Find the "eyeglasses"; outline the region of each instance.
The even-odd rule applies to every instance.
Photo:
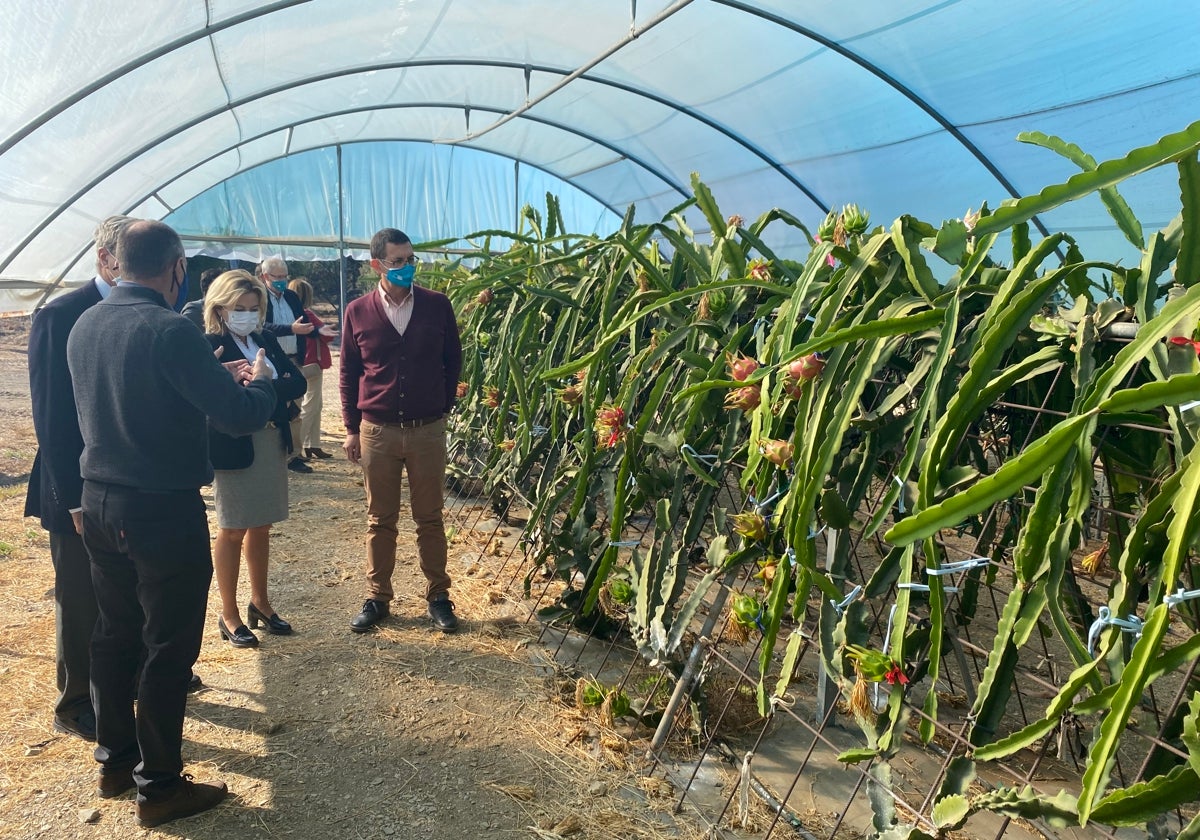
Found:
[[[419,261],[415,254],[404,259],[396,261],[391,261],[384,259],[380,259],[379,262],[384,266],[390,269],[405,266],[415,266]]]
[[[267,276],[273,281],[285,281],[289,279],[290,274],[277,275],[268,273]]]

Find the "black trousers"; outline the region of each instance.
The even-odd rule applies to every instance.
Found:
[[[96,758],[105,773],[133,769],[141,801],[167,796],[179,782],[182,768],[181,744],[188,682],[200,649],[212,568],[207,519],[199,490],[154,494],[123,486],[85,481],[83,491],[84,541],[91,559],[91,574],[100,615],[91,642],[91,695],[97,718]],[[134,681],[144,650],[145,660],[139,680]]]
[[[98,613],[91,576],[90,561],[81,536],[73,531],[67,533],[51,532],[48,537],[55,576],[56,652],[57,685],[59,697],[55,707],[55,716],[70,721],[79,717],[82,712],[92,712],[89,684],[90,664],[90,644]]]

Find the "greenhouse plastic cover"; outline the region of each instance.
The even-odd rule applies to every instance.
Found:
[[[884,225],[903,212],[934,223],[1067,179],[1078,168],[1053,152],[1015,140],[1025,130],[1060,136],[1103,161],[1192,123],[1200,97],[1200,14],[1191,0],[1010,0],[861,0],[857,2],[689,0],[671,3],[606,0],[286,0],[265,4],[246,0],[70,0],[3,0],[0,20],[0,311],[29,309],[55,284],[80,282],[92,274],[91,234],[98,220],[114,213],[164,219],[183,234],[189,253],[244,257],[333,258],[342,242],[355,253],[379,227],[400,226],[417,242],[462,238],[473,231],[517,229],[522,205],[544,206],[547,191],[559,196],[568,231],[610,234],[631,203],[639,221],[654,221],[686,199],[693,171],[712,189],[723,213],[751,219],[777,206],[813,227],[830,209],[854,201]],[[1094,196],[1039,217],[1042,230],[1068,230],[1089,258],[1133,261],[1135,253]],[[1122,184],[1122,193],[1149,231],[1169,222],[1180,206],[1173,167],[1164,167]],[[766,241],[781,256],[804,257],[810,244],[798,228],[773,224]],[[693,209],[686,220],[701,231],[703,220]]]

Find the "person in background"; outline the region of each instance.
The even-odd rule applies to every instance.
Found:
[[[331,367],[332,362],[329,346],[338,333],[326,324],[311,310],[313,302],[313,288],[306,278],[294,278],[288,286],[300,299],[306,319],[316,329],[307,337],[304,363],[300,368],[308,386],[300,406],[301,434],[300,445],[306,459],[327,459],[333,456],[320,448],[321,431],[320,427],[323,404],[322,385],[323,371]]]
[[[122,227],[115,248],[122,279],[106,300],[82,313],[66,344],[84,451],[81,456],[83,540],[88,552],[99,617],[91,643],[91,691],[96,714],[96,760],[101,764],[98,795],[109,799],[137,786],[136,814],[141,826],[152,827],[214,807],[227,795],[224,783],[196,783],[182,773],[182,737],[188,677],[200,650],[212,569],[207,516],[199,488],[213,479],[207,444],[208,420],[229,434],[245,434],[262,427],[274,411],[276,398],[264,352],[257,355],[252,367],[244,360],[219,363],[204,336],[173,310],[187,274],[183,247],[177,233],[162,222],[139,220]]]
[[[303,365],[306,354],[306,338],[314,329],[314,325],[306,321],[301,301],[288,287],[289,274],[286,262],[278,257],[269,257],[259,265],[258,275],[268,290],[268,305],[263,330],[276,338],[284,352],[288,354],[297,366]],[[288,469],[300,473],[312,473],[311,469],[298,451],[287,463]]]
[[[87,552],[82,539],[81,499],[83,482],[78,461],[84,447],[67,362],[67,338],[81,315],[109,295],[119,269],[115,256],[117,235],[134,219],[119,214],[106,219],[95,229],[94,238],[97,275],[89,283],[50,301],[35,313],[29,337],[28,360],[34,429],[39,446],[29,478],[24,516],[37,516],[49,534],[50,553],[55,576],[56,675],[59,694],[54,711],[53,729],[90,741],[95,741],[95,717],[89,692],[90,668],[89,645],[98,614]]]
[[[264,623],[269,634],[290,635],[293,627],[277,615],[267,594],[270,525],[288,518],[287,454],[300,445],[291,438],[290,410],[306,390],[306,380],[272,335],[262,330],[268,292],[260,281],[241,269],[223,273],[215,279],[205,299],[205,324],[211,346],[222,351],[221,359],[255,358],[261,347],[265,351],[275,387],[276,403],[269,422],[249,436],[234,437],[210,425],[209,438],[210,458],[215,471],[214,497],[218,529],[213,555],[215,575],[221,600],[220,635],[235,647],[257,647],[259,640],[252,630]],[[243,545],[251,591],[247,612],[249,628],[243,623],[238,604],[238,579]]]
[[[195,324],[199,329],[204,330],[204,298],[211,283],[222,271],[216,268],[211,268],[203,271],[199,277],[200,291],[200,296],[197,300],[189,301],[183,306],[181,313]]]
[[[391,580],[396,560],[397,527],[401,498],[402,474],[407,474],[412,517],[416,525],[420,567],[426,579],[427,610],[435,626],[445,632],[455,631],[459,624],[449,597],[451,580],[447,573],[447,545],[443,516],[446,457],[446,416],[455,404],[458,379],[462,365],[462,348],[453,308],[446,295],[413,285],[417,259],[409,237],[398,229],[386,228],[376,233],[371,242],[371,266],[381,277],[378,290],[354,300],[344,312],[339,388],[346,433],[344,450],[351,463],[362,464],[368,511],[367,558],[367,600],[351,624],[353,632],[365,632],[388,616],[393,595]]]

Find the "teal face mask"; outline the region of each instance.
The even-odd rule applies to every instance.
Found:
[[[402,288],[411,288],[415,275],[416,265],[406,265],[401,267],[389,269],[386,274],[386,280],[392,284]]]

